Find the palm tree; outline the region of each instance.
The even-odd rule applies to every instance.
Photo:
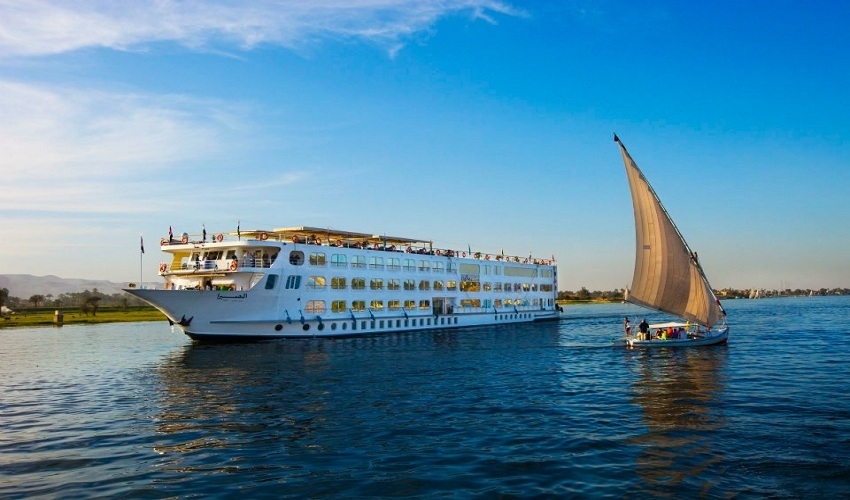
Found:
[[[40,304],[44,302],[45,298],[43,295],[37,294],[36,295],[32,295],[29,299],[30,302],[33,303],[34,307],[38,308]]]

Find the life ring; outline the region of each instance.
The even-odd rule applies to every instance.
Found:
[[[232,260],[229,266],[230,271],[236,271],[238,267],[238,263],[236,259]]]
[[[464,257],[464,259],[467,255],[467,253],[466,252],[462,252],[462,257]]]
[[[167,244],[168,242],[165,238],[161,238],[160,243],[161,246],[163,246]]]
[[[188,235],[184,233],[182,236],[181,241],[182,244],[184,244],[188,243]]]
[[[223,240],[223,235],[222,233],[218,233],[215,238],[217,242],[222,242]]]
[[[259,239],[262,241],[264,241],[268,239],[268,237],[267,233],[263,232],[262,231],[259,235]]]
[[[161,274],[165,273],[167,269],[167,265],[165,263],[161,263],[159,269]]]
[[[412,253],[412,248],[409,246],[407,246],[406,251],[406,253]]]

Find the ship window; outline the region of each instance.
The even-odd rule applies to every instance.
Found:
[[[297,266],[303,265],[304,261],[304,253],[301,251],[291,251],[290,253],[289,260],[290,264]]]
[[[415,307],[415,301],[413,300],[405,300],[404,305],[404,309],[408,309],[408,310],[416,308]]]
[[[404,282],[404,290],[415,290],[415,280],[411,279],[406,279]]]
[[[325,253],[321,252],[312,252],[309,258],[309,262],[311,266],[326,266],[326,257]]]
[[[387,289],[390,290],[400,290],[400,280],[398,279],[390,279],[388,280],[387,281]]]
[[[383,288],[383,279],[379,278],[372,278],[370,281],[370,289],[373,290],[382,290]]]
[[[446,272],[449,273],[456,273],[457,271],[457,265],[453,262],[448,262],[446,266]]]
[[[279,275],[271,274],[267,276],[266,284],[265,285],[265,289],[273,289],[275,286],[278,276]]]
[[[448,280],[450,281],[446,281],[446,289],[449,290],[456,290],[457,288],[457,282],[453,280]]]
[[[426,272],[430,270],[430,265],[429,261],[425,260],[420,260],[419,263],[419,271],[421,271]]]
[[[361,290],[365,289],[366,285],[366,281],[365,278],[360,277],[356,277],[351,279],[351,288],[357,290]]]
[[[360,312],[365,311],[366,306],[365,305],[365,301],[363,300],[354,300],[356,301],[352,301],[352,305],[351,307],[352,311],[355,311]]]
[[[326,280],[324,276],[309,276],[307,281],[306,288],[311,289],[324,289],[326,285]]]
[[[431,308],[430,303],[430,301],[426,299],[424,299],[419,301],[419,309],[429,309]]]
[[[501,275],[501,266],[497,266],[499,265],[493,267],[493,274],[496,275]]]
[[[513,290],[514,288],[514,292],[518,292],[521,290],[521,286],[523,286],[519,283],[514,283]]]
[[[502,284],[501,282],[497,282],[493,284],[493,291],[497,292],[501,292],[502,290]]]
[[[347,260],[346,255],[342,254],[332,254],[331,259],[331,267],[347,267]]]
[[[510,299],[506,299],[505,302],[504,301],[506,307],[508,307],[512,305],[513,303],[512,299],[508,298]]]
[[[325,300],[308,300],[305,305],[305,312],[313,314],[323,314],[326,309]]]
[[[373,300],[371,301],[370,302],[370,308],[373,310],[382,310],[384,306],[383,305],[383,301],[381,300]]]
[[[436,272],[442,273],[444,271],[444,267],[442,262],[434,262],[433,265],[433,271]]]
[[[419,282],[419,290],[422,291],[426,291],[430,289],[430,282],[426,280],[423,280]]]
[[[374,256],[369,258],[369,267],[372,269],[383,269],[384,264],[383,263],[383,258],[381,257],[374,257]]]
[[[366,266],[366,260],[365,256],[355,255],[356,256],[352,256],[352,260],[351,267],[354,268],[365,268]]]
[[[522,291],[527,292],[531,291],[530,290],[530,284],[528,283],[523,283],[522,286]]]
[[[502,300],[500,299],[495,299],[493,303],[493,304],[495,308],[499,308],[503,307],[502,304]]]
[[[463,292],[476,292],[480,291],[480,283],[477,279],[477,276],[471,276],[468,278],[475,278],[473,279],[464,279],[461,281],[460,290]]]
[[[443,282],[438,280],[437,280],[433,282],[433,288],[435,291],[439,291],[443,290]]]
[[[388,258],[387,261],[387,269],[397,271],[401,269],[400,259],[398,258]]]
[[[301,276],[296,275],[292,275],[287,277],[285,289],[296,289],[300,288]]]
[[[332,312],[335,313],[342,313],[346,312],[347,309],[347,305],[345,300],[335,300],[333,301],[332,302]]]
[[[332,277],[331,288],[334,289],[345,289],[346,287],[346,278],[344,277]]]
[[[409,272],[411,272],[415,270],[415,260],[413,259],[405,259],[404,262],[404,271]]]
[[[396,310],[400,309],[401,305],[399,300],[389,300],[388,303],[388,309],[392,310]]]
[[[491,283],[487,282],[483,283],[483,291],[487,292],[492,291],[492,287]]]

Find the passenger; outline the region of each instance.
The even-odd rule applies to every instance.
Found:
[[[266,268],[270,267],[270,263],[268,254],[265,252],[263,252],[262,255],[262,259],[263,267]]]
[[[647,323],[645,318],[644,318],[639,325],[640,337],[643,340],[650,340],[649,329],[649,324]]]
[[[626,337],[631,337],[631,325],[628,317],[624,317],[624,329]]]
[[[674,330],[672,326],[669,326],[668,325],[666,334],[667,332],[666,338],[670,338],[670,339],[674,338],[673,335]]]

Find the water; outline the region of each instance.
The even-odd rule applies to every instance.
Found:
[[[729,345],[695,349],[645,351],[611,347],[624,315],[639,317],[644,313],[629,304],[567,307],[571,319],[557,323],[448,332],[395,334],[356,339],[277,341],[253,344],[197,345],[162,322],[0,330],[0,497],[328,497],[611,496],[804,498],[846,496],[850,490],[850,402],[845,385],[850,379],[850,296],[725,302],[733,327]]]

